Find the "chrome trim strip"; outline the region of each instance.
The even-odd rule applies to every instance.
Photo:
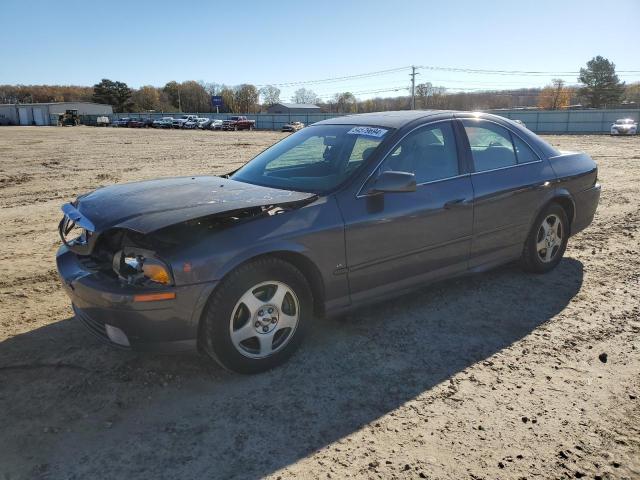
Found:
[[[544,161],[542,160],[538,160],[536,161],[528,162],[524,163],[495,168],[494,169],[484,170],[476,172],[471,172],[471,175],[475,175],[507,169],[533,164],[541,163]]]
[[[524,139],[517,133],[510,128],[495,121],[494,120],[480,117],[476,118],[466,117],[457,118],[462,124],[464,120],[473,120],[489,122],[504,128],[512,134],[519,138],[523,142],[527,145],[540,161],[543,160],[535,149],[531,145],[531,144]],[[523,165],[529,163],[535,163],[536,161],[531,162],[519,163],[516,165]],[[515,146],[512,141],[513,149],[515,154]],[[513,120],[503,117],[507,120],[511,121]],[[480,172],[471,172],[474,173],[482,173]],[[516,161],[517,159],[517,152],[516,154]],[[464,129],[464,123],[463,126]]]

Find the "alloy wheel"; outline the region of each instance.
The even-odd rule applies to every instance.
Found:
[[[539,259],[544,263],[549,263],[554,259],[560,250],[562,245],[564,232],[562,222],[557,214],[549,214],[543,221],[538,230],[536,240],[536,249]]]
[[[265,358],[284,348],[292,338],[298,324],[300,312],[299,302],[292,288],[282,282],[274,281],[267,281],[256,285],[246,291],[240,298],[233,309],[229,325],[231,342],[239,353],[247,357],[257,359]]]

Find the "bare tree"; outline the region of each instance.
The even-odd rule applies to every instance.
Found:
[[[259,93],[263,98],[263,105],[270,106],[280,102],[280,96],[281,90],[273,85],[268,85],[260,89]]]
[[[352,113],[357,112],[358,108],[357,101],[354,95],[350,92],[339,93],[334,95],[334,100],[336,104],[338,112],[343,113]]]
[[[209,82],[199,81],[198,83],[202,86],[209,96],[218,96],[223,88],[225,88],[225,85],[214,82]]]
[[[300,88],[294,92],[294,94],[291,98],[291,102],[298,103],[314,104],[319,101],[318,97],[314,91],[305,89],[306,88]]]
[[[239,108],[242,113],[251,113],[256,111],[259,98],[259,93],[256,87],[250,84],[243,84],[236,87],[234,96],[236,108]]]
[[[555,110],[568,107],[570,103],[571,91],[565,87],[565,82],[561,79],[552,79],[552,85],[546,86],[540,93],[538,100],[538,106],[544,109]]]

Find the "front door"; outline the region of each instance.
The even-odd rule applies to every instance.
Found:
[[[471,241],[473,217],[473,193],[470,176],[463,171],[458,155],[456,136],[451,121],[442,121],[420,127],[407,134],[397,145],[393,147],[355,198],[350,193],[337,198],[344,217],[349,284],[352,302],[374,298],[388,292],[401,290],[437,278],[466,270]],[[409,172],[415,174],[417,185],[415,192],[371,194],[369,188],[379,174],[387,170]]]

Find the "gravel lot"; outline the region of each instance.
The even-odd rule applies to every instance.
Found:
[[[257,377],[232,375],[196,356],[155,356],[116,351],[96,341],[73,319],[68,301],[57,281],[54,258],[59,242],[56,230],[60,204],[83,192],[107,184],[163,176],[229,172],[283,136],[272,132],[218,132],[75,128],[0,127],[0,305],[0,479],[177,478],[458,478],[640,478],[640,138],[611,138],[607,136],[552,136],[547,139],[561,149],[586,151],[598,161],[603,192],[594,225],[571,240],[564,260],[554,272],[544,276],[526,275],[513,264],[483,275],[442,283],[405,297],[356,312],[347,319],[318,320],[303,349],[285,366]]]

